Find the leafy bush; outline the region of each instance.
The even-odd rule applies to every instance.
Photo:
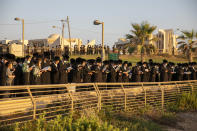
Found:
[[[174,103],[168,104],[167,109],[167,110],[175,112],[186,111],[197,111],[197,92],[192,92],[194,93],[184,93],[177,97],[176,99],[176,103]]]
[[[135,52],[134,51],[136,50],[136,48],[134,45],[133,47],[129,47],[128,51],[130,55],[131,54]]]

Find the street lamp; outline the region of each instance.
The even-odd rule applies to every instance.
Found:
[[[104,22],[100,22],[99,20],[94,20],[93,24],[95,25],[99,25],[102,24],[102,52],[101,57],[103,62],[105,60],[105,56],[104,43]]]
[[[61,50],[64,46],[64,24],[63,20],[61,20],[62,22],[62,28],[57,26],[52,26],[52,28],[62,29],[60,30],[62,30],[62,34],[61,45]]]
[[[24,43],[24,19],[22,19],[17,17],[13,20],[20,21],[22,21],[22,56],[24,57],[25,56]]]

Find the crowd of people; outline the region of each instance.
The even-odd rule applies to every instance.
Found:
[[[57,56],[51,59],[47,56],[41,56],[35,54],[33,57],[27,56],[24,58],[19,58],[15,59],[14,57],[9,55],[5,55],[0,57],[0,86],[25,85],[31,85],[54,84],[79,83],[104,82],[158,82],[174,81],[193,80],[197,80],[197,65],[195,62],[191,63],[180,63],[176,64],[163,59],[163,63],[155,63],[150,58],[149,62],[139,62],[135,65],[127,61],[117,60],[107,60],[102,62],[101,58],[91,59],[88,60],[80,58],[73,59],[69,59],[69,56],[67,55],[62,56],[61,58]]]

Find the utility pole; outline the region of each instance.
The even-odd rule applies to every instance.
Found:
[[[104,42],[104,22],[102,22],[102,61],[106,60],[105,59],[105,55]]]
[[[25,52],[26,50],[24,48],[24,19],[22,19],[22,45],[23,55],[22,53],[23,57],[25,57]]]
[[[62,24],[62,39],[61,44],[61,48],[64,52],[64,29],[65,25],[64,21],[66,20],[61,20]]]
[[[69,21],[69,17],[67,15],[67,19],[68,29],[69,36],[70,46],[70,55],[71,57],[72,53],[71,41],[70,28]]]

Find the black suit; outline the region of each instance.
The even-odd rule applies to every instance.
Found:
[[[160,69],[160,74],[161,72],[160,76],[161,74],[161,81],[164,82],[168,81],[168,70],[167,66],[162,65]]]
[[[0,86],[5,86],[6,84],[6,65],[2,62],[0,62]]]
[[[66,63],[61,62],[58,64],[59,68],[59,82],[60,84],[64,84],[68,83],[68,74],[67,70],[68,66]]]
[[[41,76],[41,80],[42,82],[40,83],[45,84],[51,84],[51,76],[49,75],[51,75],[50,71],[46,71],[48,72],[43,72]],[[43,62],[42,65],[42,69],[48,66],[50,66],[50,63],[48,62]]]
[[[58,65],[55,65],[53,62],[51,65],[51,83],[54,84],[59,84],[59,72]]]

